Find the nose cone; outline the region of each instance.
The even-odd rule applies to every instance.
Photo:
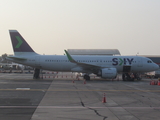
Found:
[[[160,69],[159,65],[158,65],[154,63],[153,69],[156,70]]]

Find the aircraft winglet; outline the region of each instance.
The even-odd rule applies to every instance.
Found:
[[[64,50],[70,62],[75,63],[77,63],[71,56],[67,51],[68,50]]]
[[[102,67],[94,65],[85,63],[76,62],[69,53],[65,50],[64,50],[66,54],[69,61],[73,63],[75,63],[81,67],[83,67],[83,69],[88,69],[92,68],[93,69],[98,69]]]

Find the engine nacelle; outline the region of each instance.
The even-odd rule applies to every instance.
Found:
[[[100,76],[103,78],[107,79],[111,79],[116,78],[117,74],[117,69],[115,68],[103,68],[100,73],[102,74]]]

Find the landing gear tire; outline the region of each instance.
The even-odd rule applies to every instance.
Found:
[[[134,81],[134,78],[131,78],[129,74],[127,73],[123,73],[122,76],[123,81]]]
[[[40,77],[40,69],[36,68],[35,67],[34,72],[33,79],[39,79]]]
[[[122,76],[122,80],[125,81],[126,81],[125,74],[123,72]]]
[[[87,82],[88,81],[90,80],[90,76],[88,75],[84,75],[83,79],[84,78]]]
[[[140,75],[141,74],[135,73],[134,74],[135,79],[137,79],[139,81],[142,79]]]

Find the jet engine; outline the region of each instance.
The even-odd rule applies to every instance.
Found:
[[[98,76],[102,76],[100,77],[107,79],[111,79],[116,78],[117,74],[117,69],[115,68],[103,68],[103,69],[99,71]]]

